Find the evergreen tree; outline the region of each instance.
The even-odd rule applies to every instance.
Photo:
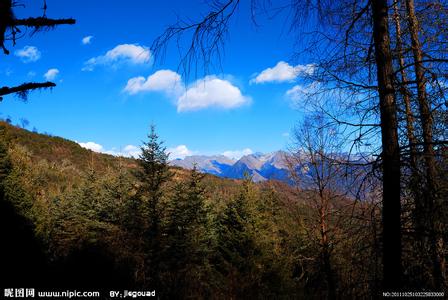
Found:
[[[138,161],[140,168],[135,174],[140,183],[137,193],[137,198],[141,201],[140,206],[142,218],[142,231],[144,259],[143,265],[144,270],[143,283],[146,285],[156,289],[160,286],[159,274],[160,264],[160,256],[162,236],[162,223],[163,211],[162,204],[164,192],[163,188],[165,183],[169,181],[172,176],[168,164],[168,155],[162,141],[159,140],[159,136],[156,133],[154,125],[151,125],[148,141],[143,144]]]
[[[101,207],[109,200],[102,197],[98,176],[92,167],[84,176],[82,181],[78,187],[67,193],[62,195],[54,200],[53,209],[56,229],[54,233],[57,242],[56,251],[66,254],[76,248],[80,249],[90,246],[95,245],[106,236],[105,234],[109,227],[106,221],[101,215]]]
[[[262,269],[259,273],[261,292],[263,296],[276,298],[291,291],[290,287],[292,286],[290,279],[291,275],[288,271],[287,266],[287,257],[285,251],[285,247],[282,236],[282,233],[285,221],[282,212],[282,205],[280,201],[280,197],[271,182],[269,185],[262,188],[257,195],[255,220],[256,244],[260,251],[260,256],[256,258]]]
[[[253,194],[251,178],[246,175],[239,195],[234,200],[229,202],[220,216],[218,216],[217,229],[217,246],[219,254],[218,263],[219,272],[223,275],[226,285],[228,296],[233,297],[257,297],[257,283],[255,279],[256,273],[255,258],[259,254],[255,242],[253,234],[253,218],[248,201]]]
[[[5,140],[5,130],[2,126],[0,129],[0,201],[4,199],[4,181],[10,172],[12,167],[10,159],[9,159],[7,146]]]
[[[31,219],[34,218],[32,211],[34,200],[32,195],[28,192],[27,188],[29,188],[31,184],[31,169],[29,165],[31,160],[30,153],[23,147],[15,145],[8,150],[6,156],[4,156],[5,172],[2,184],[4,199],[13,204],[18,213]]]
[[[123,226],[128,216],[127,217],[126,210],[127,212],[126,205],[132,200],[130,200],[132,192],[132,183],[128,173],[120,166],[118,170],[111,170],[103,180],[101,188],[104,196],[107,200],[102,206],[101,214],[107,221],[117,225]]]
[[[207,289],[206,284],[207,280],[206,276],[209,250],[209,241],[210,237],[208,233],[209,226],[207,209],[205,205],[205,190],[201,183],[203,177],[194,166],[190,174],[189,180],[185,183],[178,182],[174,188],[174,193],[169,204],[166,229],[167,239],[164,256],[166,261],[167,271],[169,275],[169,289],[170,296],[183,297],[187,298],[196,295],[204,295]]]

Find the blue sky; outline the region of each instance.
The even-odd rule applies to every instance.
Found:
[[[47,17],[74,17],[77,21],[76,25],[58,27],[54,30],[25,36],[17,41],[17,45],[6,44],[12,53],[0,60],[0,85],[14,86],[23,82],[53,80],[57,85],[56,89],[32,92],[26,104],[13,96],[5,97],[0,106],[1,117],[11,116],[14,123],[19,123],[20,117],[29,120],[30,127],[79,142],[84,146],[102,152],[131,154],[144,141],[150,124],[156,124],[158,132],[174,158],[192,154],[222,154],[237,157],[243,153],[258,152],[269,152],[285,148],[289,141],[288,134],[302,114],[292,104],[300,87],[300,75],[312,71],[313,63],[303,56],[291,62],[295,39],[289,32],[283,15],[272,20],[260,15],[258,28],[251,22],[249,9],[244,2],[231,24],[221,68],[211,69],[207,77],[200,71],[197,77],[191,75],[188,80],[178,73],[179,57],[175,44],[171,44],[163,61],[155,61],[149,48],[156,37],[161,34],[166,26],[175,22],[177,17],[196,19],[208,10],[203,1],[84,1],[63,1],[47,0]],[[25,7],[15,8],[17,16],[37,16],[41,14],[42,1],[22,1]]]

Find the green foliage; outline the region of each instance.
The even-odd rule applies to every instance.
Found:
[[[32,183],[30,179],[30,155],[23,147],[14,147],[9,150],[8,157],[15,162],[9,170],[8,175],[3,180],[3,186],[4,198],[15,206],[21,213],[29,218],[33,217],[31,212],[33,205],[32,196],[27,191],[27,187],[29,188]],[[5,157],[6,160],[9,159]]]
[[[312,192],[296,193],[294,189],[280,182],[254,183],[248,175],[244,180],[229,180],[199,173],[196,169],[189,170],[168,167],[168,156],[153,127],[142,149],[142,155],[137,161],[93,153],[63,140],[40,135],[32,142],[21,140],[30,137],[28,132],[8,126],[2,127],[9,143],[7,147],[0,146],[0,176],[6,199],[13,204],[19,212],[33,222],[36,237],[40,239],[51,261],[64,261],[79,253],[95,251],[111,255],[114,268],[125,266],[133,271],[124,274],[133,287],[156,289],[162,298],[193,298],[197,299],[224,298],[301,298],[316,294],[323,278],[316,259],[319,248],[310,237],[317,232],[311,225],[314,212],[303,202],[313,196]],[[379,265],[368,258],[375,252],[362,251],[376,240],[370,236],[372,228],[359,221],[356,225],[357,230],[348,231],[354,223],[348,222],[337,227],[335,234],[334,261],[340,283],[350,297],[363,294],[370,287],[354,288],[355,278],[362,278],[367,282],[372,279],[369,269]],[[54,156],[44,155],[34,147],[40,139]],[[350,210],[346,213],[361,215],[365,210]],[[78,149],[79,155],[71,156],[71,149]]]
[[[5,131],[0,128],[0,191],[1,199],[3,199],[3,182],[10,172],[12,168],[10,159],[9,159],[7,146],[4,140],[4,132]]]
[[[166,150],[155,131],[155,127],[153,124],[150,129],[150,133],[148,135],[148,142],[145,142],[141,148],[141,153],[138,160],[140,168],[136,170],[135,175],[141,182],[141,186],[140,190],[144,196],[156,200],[161,197],[163,184],[167,182],[172,175],[168,166],[168,154],[164,151]]]
[[[110,215],[118,214],[115,210],[120,207],[110,205],[111,198],[105,197],[105,191],[102,187],[102,183],[93,169],[85,174],[81,184],[77,187],[55,199],[53,203],[54,225],[57,229],[55,232],[56,236],[55,239],[61,242],[56,246],[59,252],[66,254],[74,249],[88,245],[94,245],[100,241],[106,236],[112,232],[114,225],[111,221]]]
[[[141,147],[141,154],[138,160],[140,168],[135,171],[135,175],[138,180],[140,185],[137,191],[137,199],[141,201],[131,205],[131,208],[135,208],[135,204],[137,204],[140,211],[138,215],[142,217],[141,224],[141,234],[144,257],[144,264],[145,268],[142,272],[144,275],[142,279],[145,285],[150,285],[155,288],[161,288],[160,275],[162,232],[162,222],[164,210],[163,205],[164,186],[172,176],[168,164],[168,156],[165,151],[166,150],[155,131],[155,126],[151,125],[148,141]]]
[[[226,289],[229,297],[241,297],[244,295],[249,295],[257,291],[257,277],[259,269],[256,263],[256,261],[260,253],[255,241],[254,230],[254,217],[250,207],[250,202],[254,195],[253,184],[250,178],[246,177],[244,181],[239,194],[236,198],[229,202],[222,213],[218,216],[217,225],[217,229],[218,270],[221,274],[225,283]]]
[[[209,271],[209,260],[210,250],[209,248],[211,236],[209,232],[209,213],[205,203],[205,190],[201,182],[204,175],[197,172],[195,167],[191,172],[187,182],[179,182],[175,184],[166,210],[165,232],[166,240],[163,252],[164,270],[165,276],[164,280],[168,297],[171,298],[175,297],[188,298],[201,296],[204,297],[210,292],[210,287],[207,282],[212,275]]]

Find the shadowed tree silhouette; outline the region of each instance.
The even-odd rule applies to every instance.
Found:
[[[6,47],[4,42],[8,40],[12,41],[12,45],[15,46],[17,39],[23,36],[22,31],[20,27],[32,28],[32,32],[31,35],[39,31],[52,29],[56,26],[64,24],[70,25],[75,24],[76,20],[71,18],[67,19],[52,19],[46,17],[46,12],[47,6],[45,0],[43,2],[43,15],[39,17],[31,17],[24,19],[17,19],[12,9],[20,5],[16,1],[8,0],[0,0],[0,46],[2,49],[4,54],[9,55],[10,51]],[[3,99],[2,96],[10,94],[17,94],[21,99],[26,100],[29,92],[36,89],[49,88],[56,86],[53,82],[46,81],[48,82],[38,83],[34,82],[26,83],[13,87],[8,87],[6,86],[0,87],[0,101]]]
[[[390,1],[382,0],[355,1],[351,0],[330,1],[324,0],[299,0],[287,2],[284,6],[270,5],[272,1],[252,0],[250,8],[252,20],[256,15],[257,10],[270,11],[274,17],[281,11],[286,9],[291,17],[291,30],[303,35],[305,25],[315,24],[308,34],[314,36],[305,52],[311,52],[316,61],[315,84],[321,85],[332,84],[345,93],[359,95],[359,89],[368,90],[370,106],[359,109],[364,116],[375,110],[375,117],[379,121],[378,131],[380,150],[382,181],[383,267],[383,281],[385,290],[399,290],[402,286],[403,270],[402,266],[401,203],[401,156],[399,140],[399,126],[397,98],[397,90],[395,82],[394,53],[391,47],[391,32],[389,27]],[[181,51],[181,62],[179,66],[188,74],[191,67],[197,67],[198,62],[202,62],[205,73],[213,58],[220,59],[223,51],[223,45],[228,34],[231,19],[235,16],[242,2],[235,0],[207,1],[210,5],[209,13],[199,17],[198,21],[182,20],[167,28],[154,42],[151,49],[156,57],[163,53],[169,42],[173,40],[180,44],[179,40],[186,37],[187,46],[185,51]],[[363,77],[361,85],[353,82],[355,72]],[[360,56],[362,68],[356,70],[355,66]],[[324,78],[316,77],[320,73],[328,73]],[[362,127],[367,126],[362,122],[356,126]],[[334,66],[338,66],[339,70],[334,71]],[[363,84],[368,79],[370,85]],[[354,142],[362,139],[360,135]],[[362,47],[358,42],[363,39]]]

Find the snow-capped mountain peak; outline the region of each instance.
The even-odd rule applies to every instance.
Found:
[[[259,152],[243,156],[238,160],[234,160],[222,155],[207,156],[201,155],[190,156],[183,159],[177,159],[170,162],[173,166],[182,167],[188,169],[192,169],[195,163],[200,171],[223,177],[238,179],[243,178],[245,173],[248,173],[252,177],[254,181],[262,181],[270,179],[288,180],[288,170],[286,161],[287,153],[283,151],[277,151],[272,153],[264,154]]]

